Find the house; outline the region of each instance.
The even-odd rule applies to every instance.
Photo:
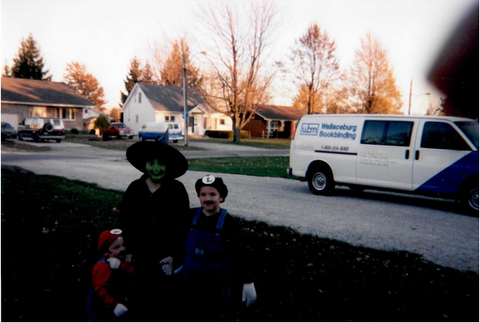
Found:
[[[62,82],[54,82],[38,80],[3,77],[1,79],[1,107],[2,121],[8,120],[15,127],[27,117],[55,117],[62,118],[66,129],[70,130],[74,128],[79,129],[83,129],[83,109],[94,107],[94,103],[86,99],[66,84]]]
[[[94,130],[97,135],[99,135],[99,130],[94,128],[96,127],[94,125],[97,118],[97,117],[103,114],[105,114],[110,122],[111,122],[113,118],[98,110],[93,108],[85,108],[83,111],[83,130],[87,130],[89,131]]]
[[[251,137],[258,137],[267,138],[271,137],[278,138],[290,138],[291,134],[294,133],[296,124],[304,113],[298,110],[287,106],[266,105],[258,107],[251,119],[242,129],[249,131]]]
[[[145,122],[176,122],[182,124],[182,132],[185,124],[184,113],[184,108],[183,87],[167,86],[143,83],[139,82],[133,88],[122,108],[122,120],[126,125],[135,130],[136,135],[141,127]],[[199,92],[188,88],[187,97],[188,128],[189,134],[203,135],[206,130],[232,130],[232,121],[230,117],[213,109],[204,101]]]

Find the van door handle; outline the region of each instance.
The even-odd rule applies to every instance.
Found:
[[[415,160],[419,160],[420,156],[420,151],[418,150],[416,150],[415,155]]]
[[[405,153],[405,159],[408,160],[409,158],[409,150],[406,150]]]

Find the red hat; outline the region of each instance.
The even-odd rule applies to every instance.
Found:
[[[101,233],[99,237],[98,246],[98,250],[101,251],[107,251],[110,246],[117,238],[122,236],[122,230],[118,229],[114,229],[112,230],[106,230]]]

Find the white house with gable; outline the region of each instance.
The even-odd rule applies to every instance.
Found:
[[[145,122],[176,122],[180,124],[184,133],[184,126],[185,122],[183,117],[184,109],[183,88],[174,86],[168,86],[149,84],[140,82],[135,85],[122,108],[123,121],[126,125],[135,130],[136,135]],[[232,121],[230,117],[225,114],[216,111],[207,105],[199,93],[189,88],[187,95],[187,102],[189,134],[203,135],[206,130],[232,130]]]

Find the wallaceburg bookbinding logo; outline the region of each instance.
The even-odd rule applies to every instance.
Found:
[[[302,124],[300,135],[309,135],[314,136],[318,135],[319,128],[319,124],[309,123]]]

